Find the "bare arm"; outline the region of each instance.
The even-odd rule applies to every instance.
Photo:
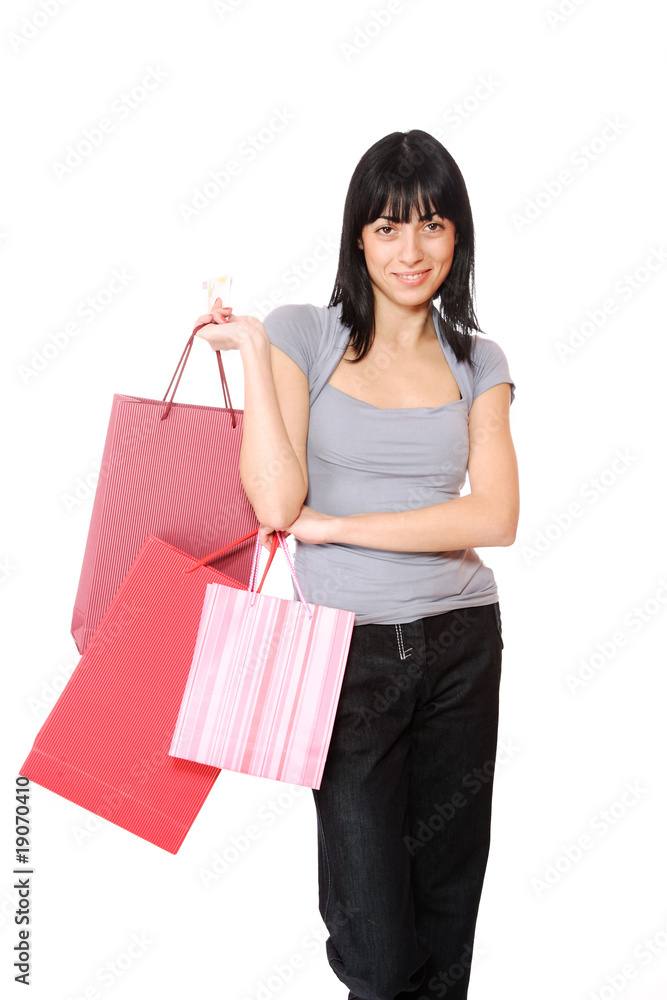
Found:
[[[306,376],[296,364],[283,352],[271,345],[264,330],[263,336],[253,335],[241,345],[245,387],[244,424],[239,470],[242,484],[260,522],[280,530],[286,530],[291,522],[297,517],[308,491],[306,459],[306,442],[309,413],[309,392]]]
[[[309,391],[307,377],[290,357],[270,344],[266,331],[256,317],[231,315],[231,308],[217,307],[217,299],[213,312],[199,318],[198,323],[212,318],[196,335],[208,342],[213,350],[239,349],[243,363],[245,396],[242,443],[240,453],[239,473],[244,490],[261,524],[284,530],[297,516],[307,494],[306,442],[309,416]]]
[[[470,494],[443,503],[406,511],[366,513],[337,517],[307,515],[303,523],[311,541],[340,543],[393,551],[454,551],[487,546],[509,546],[515,541],[519,512],[519,490],[517,462],[509,425],[510,387],[508,383],[500,383],[481,394],[472,404],[469,417],[470,448],[468,466]],[[298,521],[291,529],[297,538],[302,537]]]

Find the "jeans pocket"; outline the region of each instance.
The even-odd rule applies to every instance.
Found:
[[[502,646],[504,649],[504,645],[502,633],[502,621],[500,608],[499,601],[492,605],[494,610],[494,615],[496,626],[501,641]]]

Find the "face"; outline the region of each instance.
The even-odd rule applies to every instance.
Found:
[[[357,244],[364,251],[366,264],[376,298],[381,295],[397,304],[421,305],[433,297],[449,272],[453,259],[456,236],[454,223],[437,214],[429,221],[420,223],[417,210],[413,209],[410,224],[394,223],[385,215],[364,226]]]

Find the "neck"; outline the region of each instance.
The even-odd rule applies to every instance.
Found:
[[[375,327],[374,342],[382,344],[394,344],[409,348],[414,347],[437,336],[432,317],[432,300],[417,306],[402,306],[376,295],[375,304]]]

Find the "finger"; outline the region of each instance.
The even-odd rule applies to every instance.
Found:
[[[231,307],[222,307],[220,308],[216,308],[213,314],[213,320],[218,323],[227,322],[231,314]]]

